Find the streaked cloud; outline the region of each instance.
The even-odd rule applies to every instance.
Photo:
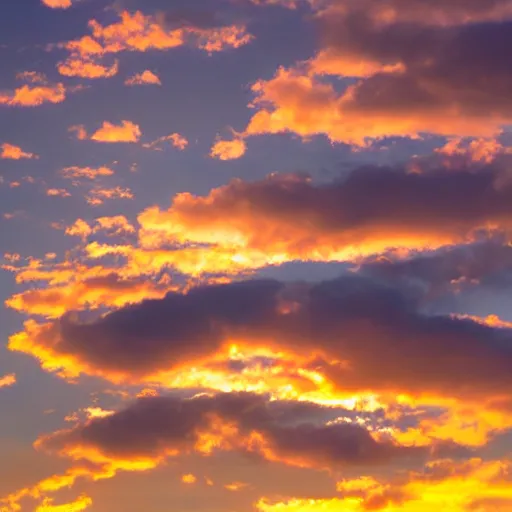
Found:
[[[9,387],[13,385],[17,382],[16,375],[14,374],[10,374],[0,377],[0,388]]]
[[[73,3],[72,0],[41,0],[42,3],[46,6],[55,9],[66,9],[72,6]]]
[[[95,206],[103,204],[105,200],[122,199],[133,199],[134,195],[130,189],[118,186],[111,188],[94,188],[87,194],[86,199],[87,203],[91,205]]]
[[[152,149],[158,151],[162,151],[164,147],[162,147],[165,142],[171,142],[172,146],[180,150],[185,150],[189,143],[187,139],[182,135],[176,132],[169,135],[160,137],[153,141],[148,143],[144,143],[142,146],[147,149]]]

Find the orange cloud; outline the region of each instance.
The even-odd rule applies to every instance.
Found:
[[[384,512],[394,512],[400,510],[415,512],[428,512],[435,509],[444,510],[445,506],[449,506],[449,510],[455,512],[468,512],[469,510],[507,512],[512,504],[511,482],[508,476],[510,469],[510,461],[484,461],[475,458],[461,463],[457,463],[448,459],[435,461],[426,465],[422,473],[411,472],[404,478],[382,483],[372,478],[362,478],[342,481],[338,485],[340,496],[329,499],[290,499],[286,501],[274,501],[263,498],[255,505],[259,512],[334,512],[341,510],[348,512],[365,512],[369,510],[378,510]]]
[[[88,204],[95,206],[103,204],[105,200],[118,199],[134,199],[134,196],[132,192],[129,188],[123,188],[118,186],[113,188],[99,188],[91,190],[86,197],[86,200]]]
[[[181,481],[186,484],[193,484],[197,482],[197,478],[195,475],[191,474],[185,474],[181,476]]]
[[[72,55],[64,61],[58,63],[57,68],[61,75],[69,77],[77,77],[93,79],[104,78],[109,78],[115,76],[118,72],[119,68],[119,64],[117,60],[111,65],[105,65],[92,58],[85,58],[78,55]]]
[[[241,138],[237,138],[232,140],[217,140],[211,149],[210,154],[211,157],[226,161],[241,158],[245,154],[246,150],[246,144]]]
[[[63,102],[66,98],[66,90],[62,82],[54,85],[40,85],[32,87],[28,85],[24,85],[10,92],[0,91],[0,105],[14,106],[31,107],[39,106],[45,103],[52,103],[54,104]]]
[[[108,167],[103,166],[96,168],[87,167],[71,166],[62,169],[61,174],[64,178],[69,179],[85,178],[86,179],[93,180],[99,177],[110,176],[114,174],[114,171]]]
[[[23,151],[21,147],[7,143],[3,143],[0,147],[1,151],[0,158],[17,160],[24,159],[35,159],[40,158],[36,154],[28,152]]]
[[[149,70],[144,71],[126,79],[125,85],[141,85],[148,84],[157,85],[161,85],[160,78],[156,74]]]
[[[54,500],[49,498],[45,498],[42,503],[35,510],[35,512],[81,512],[89,508],[93,503],[92,499],[86,495],[81,495],[74,501],[69,503],[58,505],[54,505]]]
[[[150,280],[138,278],[124,279],[113,272],[104,276],[77,278],[65,284],[56,286],[50,286],[44,289],[33,289],[17,294],[6,300],[5,305],[20,312],[50,318],[57,318],[71,310],[89,309],[93,310],[102,307],[117,308],[149,298],[161,298],[168,291],[167,287],[158,284]]]
[[[72,5],[72,0],[41,0],[42,3],[46,6],[55,9],[66,9],[71,7]]]
[[[76,138],[79,140],[87,140],[88,136],[84,126],[82,125],[77,125],[69,127],[68,131],[71,133],[75,133]]]
[[[162,144],[165,142],[170,141],[174,147],[180,150],[185,150],[188,145],[188,140],[182,135],[178,133],[172,133],[172,134],[165,136],[160,137],[157,139],[149,143],[144,143],[143,147],[147,149],[151,149],[159,151],[163,151]]]
[[[0,377],[0,388],[7,387],[9,387],[15,384],[17,380],[15,374],[10,374]]]
[[[69,197],[72,195],[66,189],[60,188],[50,188],[46,190],[46,195],[56,197],[56,196],[61,197]]]
[[[71,236],[77,236],[85,240],[92,232],[92,229],[87,222],[82,219],[77,219],[74,224],[70,226],[65,228],[65,234]]]
[[[501,91],[512,81],[512,77],[496,57],[500,47],[496,33],[508,38],[508,23],[512,18],[512,9],[507,1],[497,0],[485,5],[474,2],[403,2],[399,0],[365,0],[360,2],[340,1],[310,3],[317,11],[314,16],[321,37],[320,50],[311,58],[288,69],[280,68],[271,80],[259,80],[253,86],[254,100],[251,105],[257,109],[245,131],[246,135],[291,132],[307,138],[321,133],[332,141],[364,146],[372,140],[391,136],[419,137],[425,133],[449,136],[495,137],[511,120],[511,105]],[[461,76],[486,76],[485,80],[474,81],[470,90]],[[478,41],[479,57],[476,61],[466,41]],[[348,88],[343,80],[348,77],[357,78]],[[481,30],[482,22],[487,22],[487,30]],[[411,30],[404,30],[404,24],[410,24]]]
[[[102,127],[91,135],[90,139],[97,142],[112,143],[129,143],[138,142],[141,136],[141,131],[139,126],[130,121],[122,120],[120,125],[116,125],[107,121],[103,122]]]
[[[93,36],[85,36],[80,39],[62,44],[74,55],[78,54],[84,57],[94,55],[114,54],[124,51],[131,51],[166,50],[188,44],[210,52],[220,51],[230,47],[237,48],[252,41],[252,36],[248,34],[245,27],[237,25],[204,29],[192,26],[167,29],[159,18],[144,14],[139,11],[132,13],[123,10],[119,15],[120,20],[104,27],[94,19],[88,23]]]

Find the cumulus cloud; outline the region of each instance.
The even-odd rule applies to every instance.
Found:
[[[150,300],[114,312],[93,322],[82,323],[71,314],[54,323],[28,326],[27,332],[13,336],[9,343],[10,349],[35,355],[47,369],[62,369],[69,374],[90,373],[115,380],[142,381],[158,374],[203,361],[227,349],[232,340],[240,340],[240,345],[254,348],[264,347],[306,358],[318,357],[325,363],[319,364],[323,375],[341,390],[356,392],[403,393],[414,396],[431,395],[464,399],[496,399],[510,383],[510,329],[496,329],[468,319],[425,315],[415,308],[416,299],[408,293],[385,287],[366,278],[351,277],[314,285],[290,286],[274,281],[251,281],[195,288],[184,294],[171,292],[162,300]]]
[[[127,78],[124,85],[142,85],[146,84],[157,85],[161,85],[160,78],[156,74],[149,70],[142,71],[144,72],[136,74],[131,77]]]
[[[107,143],[129,143],[138,142],[141,136],[141,131],[139,125],[127,120],[122,120],[120,124],[115,124],[108,121],[104,121],[101,127],[94,132],[89,138],[83,127],[73,127],[69,129],[77,132],[77,138],[82,140],[88,138],[93,141]]]
[[[118,73],[118,61],[105,65],[105,57],[127,51],[145,52],[151,50],[169,50],[186,44],[210,52],[216,52],[231,48],[237,48],[249,43],[253,38],[243,25],[214,26],[205,28],[195,25],[182,26],[167,28],[161,16],[144,15],[140,10],[135,12],[121,11],[118,20],[108,25],[103,25],[94,19],[88,23],[92,35],[86,35],[78,39],[61,43],[57,46],[65,49],[69,52],[68,57],[56,66],[60,73],[66,76],[77,76],[89,78],[107,78]],[[134,77],[134,83],[156,83],[155,76],[147,71],[138,77]]]
[[[103,204],[106,200],[119,199],[133,199],[134,195],[130,189],[118,186],[111,188],[95,188],[90,191],[85,198],[88,204],[95,206]]]
[[[244,140],[240,138],[238,138],[231,140],[217,140],[211,149],[210,154],[211,157],[226,161],[227,160],[232,160],[240,158],[245,154],[246,150],[246,145]]]
[[[303,175],[272,175],[259,182],[246,182],[236,179],[200,198],[187,193],[175,195],[171,206],[167,211],[154,207],[149,208],[139,215],[141,245],[153,249],[170,242],[210,244],[236,257],[250,267],[292,260],[341,261],[382,252],[394,248],[405,248],[409,250],[432,249],[473,240],[481,233],[501,231],[510,236],[510,211],[512,188],[507,186],[501,166],[490,165],[474,172],[470,167],[448,173],[445,167],[439,166],[422,173],[410,172],[408,167],[389,168],[367,167],[357,169],[344,178],[320,185]]]
[[[511,106],[506,92],[510,87],[512,76],[504,63],[508,61],[506,40],[511,33],[512,13],[509,2],[503,0],[479,5],[475,2],[412,2],[367,0],[363,2],[337,1],[323,3],[315,15],[320,41],[320,51],[308,61],[287,69],[281,67],[271,79],[257,81],[253,86],[256,110],[246,130],[246,134],[291,132],[307,137],[318,134],[325,134],[333,141],[364,145],[372,139],[390,136],[418,137],[425,132],[448,136],[493,136],[511,121]],[[350,86],[343,78],[358,78]],[[341,79],[337,82],[325,79],[325,75]]]
[[[35,159],[40,158],[36,154],[24,151],[23,151],[21,147],[8,143],[4,143],[0,145],[1,152],[0,153],[0,158],[5,159],[11,159],[15,160],[26,159]]]
[[[507,244],[503,245],[498,240],[449,248],[444,250],[425,254],[414,255],[405,259],[384,255],[363,263],[359,267],[360,272],[394,282],[400,282],[421,283],[431,296],[450,291],[458,292],[462,290],[478,286],[496,290],[505,289],[512,285],[512,246]]]
[[[66,89],[62,83],[58,83],[53,85],[39,85],[31,87],[30,85],[24,85],[11,91],[0,91],[0,105],[12,106],[31,107],[39,106],[45,103],[60,103],[64,101],[66,97]]]
[[[269,460],[278,460],[292,465],[310,467],[383,464],[395,459],[414,456],[421,458],[428,454],[424,449],[408,448],[384,441],[375,440],[367,430],[360,426],[347,424],[323,425],[298,421],[294,423],[282,423],[282,417],[290,405],[286,403],[268,403],[265,397],[243,393],[228,393],[183,400],[171,397],[145,397],[138,400],[126,409],[103,418],[94,418],[87,423],[41,438],[36,445],[41,449],[95,462],[113,459],[154,462],[158,464],[167,457],[183,452],[197,451],[204,453],[225,450],[251,451]]]
[[[61,174],[64,178],[69,179],[78,179],[82,178],[90,180],[94,180],[100,177],[111,176],[114,174],[114,171],[110,168],[106,166],[102,166],[95,168],[89,167],[71,166],[62,169]]]
[[[81,57],[77,55],[72,55],[64,61],[58,63],[57,68],[61,75],[69,77],[78,77],[91,79],[108,78],[115,76],[118,72],[119,68],[119,64],[116,59],[112,64],[108,65],[104,63],[99,59]]]

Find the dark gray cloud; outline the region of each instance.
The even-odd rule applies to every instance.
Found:
[[[407,259],[397,259],[392,257],[379,257],[360,265],[359,270],[364,274],[385,279],[394,282],[414,283],[422,286],[430,297],[444,293],[470,289],[476,286],[488,288],[494,290],[504,290],[512,286],[512,246],[502,243],[498,240],[456,247],[438,251],[431,254],[420,254]]]
[[[183,399],[168,397],[153,397],[141,398],[127,408],[107,417],[92,419],[69,430],[52,434],[41,441],[40,446],[50,452],[69,453],[74,447],[93,448],[112,458],[158,457],[170,450],[185,452],[191,451],[199,440],[211,428],[212,416],[238,426],[237,438],[242,439],[255,432],[262,435],[268,448],[280,459],[298,459],[314,466],[364,465],[385,464],[399,458],[410,457],[428,457],[429,449],[400,446],[387,441],[376,441],[365,428],[358,425],[345,423],[321,425],[301,420],[303,411],[294,417],[300,421],[293,421],[297,404],[286,402],[268,402],[267,397],[246,393],[227,393],[213,396],[200,396],[190,399]],[[253,443],[252,447],[241,442],[240,447],[264,456],[263,450]],[[322,407],[309,405],[309,413],[318,412]],[[283,417],[289,421],[283,423]]]
[[[418,393],[433,392],[448,396],[473,398],[499,395],[512,383],[512,332],[506,329],[495,329],[472,321],[442,316],[427,316],[419,313],[417,297],[367,278],[351,276],[317,284],[285,285],[276,281],[250,281],[221,285],[199,287],[186,295],[171,293],[161,300],[151,300],[114,312],[95,322],[83,324],[66,317],[46,329],[35,342],[51,348],[57,355],[71,355],[90,367],[99,369],[103,374],[124,374],[127,379],[136,379],[211,356],[228,340],[239,340],[249,346],[267,345],[305,356],[315,356],[320,369],[343,390]],[[279,306],[283,301],[296,304],[287,314],[281,313]]]
[[[318,17],[322,48],[332,53],[387,65],[402,64],[402,72],[378,73],[360,82],[355,89],[353,99],[344,108],[365,112],[413,116],[441,112],[450,117],[456,111],[460,116],[510,119],[512,112],[512,100],[508,92],[512,85],[512,72],[509,65],[512,55],[512,7],[509,1],[475,2],[413,2],[368,0],[361,2],[333,2],[345,7],[341,10],[329,9]]]

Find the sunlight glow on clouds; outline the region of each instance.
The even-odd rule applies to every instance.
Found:
[[[167,511],[170,503],[175,510],[258,512],[511,512],[512,384],[512,131],[512,0],[219,0],[215,2],[133,2],[101,6],[90,0],[43,0],[31,6],[6,1],[0,109],[0,195],[2,302],[6,309],[2,321],[0,456],[0,512]]]

